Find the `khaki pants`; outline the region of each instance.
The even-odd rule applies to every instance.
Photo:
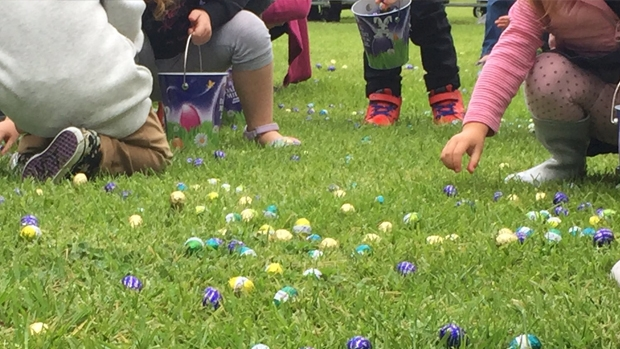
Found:
[[[122,139],[115,139],[99,133],[101,144],[100,149],[102,156],[100,167],[100,172],[113,175],[130,175],[137,172],[145,173],[163,171],[170,162],[172,155],[164,130],[155,113],[151,111],[144,125],[134,133]],[[22,137],[18,147],[18,154],[34,154],[42,152],[51,142],[53,138],[44,138],[28,134]]]

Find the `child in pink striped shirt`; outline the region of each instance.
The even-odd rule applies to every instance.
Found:
[[[497,132],[504,112],[521,85],[525,81],[526,102],[534,120],[536,137],[551,154],[550,159],[528,170],[511,175],[507,179],[516,179],[531,183],[578,178],[586,175],[586,157],[606,153],[618,152],[618,130],[610,122],[610,109],[616,84],[620,81],[620,2],[612,0],[518,0],[509,13],[510,23],[491,53],[475,86],[461,132],[450,139],[442,151],[441,158],[446,167],[457,172],[461,171],[463,154],[467,153],[471,157],[466,169],[472,174],[482,155],[485,138]],[[544,31],[549,32],[555,40],[555,47],[552,51],[536,55]]]

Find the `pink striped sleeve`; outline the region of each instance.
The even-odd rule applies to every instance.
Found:
[[[502,34],[498,42],[493,49],[475,85],[463,124],[478,122],[487,125],[494,133],[498,131],[501,119],[512,99],[517,93],[521,85],[534,64],[537,50],[542,44],[542,37],[544,30],[538,15],[527,0],[517,0],[509,12],[510,24]]]

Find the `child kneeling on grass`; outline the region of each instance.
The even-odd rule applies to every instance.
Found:
[[[461,94],[458,90],[460,86],[459,69],[457,65],[457,57],[451,33],[451,26],[448,20],[443,1],[433,0],[412,0],[410,7],[410,40],[420,48],[422,64],[426,72],[424,77],[435,124],[448,124],[461,121],[465,110]],[[365,53],[364,55],[364,78],[366,82],[366,92],[369,102],[365,118],[365,122],[376,125],[385,126],[394,124],[399,118],[402,101],[401,92],[401,67],[385,70],[378,70],[370,67]],[[384,9],[398,3],[399,0],[375,0]]]
[[[136,172],[163,171],[172,156],[165,134],[152,108],[150,98],[152,78],[147,68],[135,64],[134,58],[143,40],[140,23],[145,6],[144,2],[127,0],[71,1],[42,0],[38,1],[2,0],[0,10],[3,14],[0,43],[0,107],[10,118],[0,123],[0,136],[6,143],[4,154],[22,133],[14,163],[21,171],[22,178],[61,180],[73,173],[82,172],[90,176],[100,171],[110,174],[131,174]]]
[[[257,16],[272,3],[268,0],[233,0],[227,1],[205,0],[147,0],[147,9],[143,18],[143,27],[148,39],[139,57],[141,61],[151,61],[154,54],[154,66],[150,67],[155,76],[154,94],[160,94],[157,82],[156,72],[183,72],[184,54],[187,38],[191,33],[193,43],[200,46],[202,63],[198,54],[188,55],[187,70],[191,72],[198,71],[201,67],[207,72],[224,72],[232,66],[232,73],[235,88],[243,108],[247,125],[244,134],[247,139],[255,141],[263,145],[299,145],[300,141],[294,138],[282,136],[279,132],[279,125],[273,121],[273,57],[270,33],[263,21]]]
[[[457,172],[461,170],[462,157],[466,152],[471,158],[466,170],[473,172],[481,158],[485,137],[494,135],[498,130],[502,115],[524,81],[527,106],[533,115],[536,137],[552,155],[550,159],[535,167],[509,176],[507,180],[515,179],[531,183],[578,178],[586,175],[586,157],[618,151],[618,129],[610,123],[610,110],[616,85],[620,79],[620,46],[618,42],[620,2],[612,0],[574,0],[568,1],[546,0],[517,0],[510,12],[510,23],[491,53],[475,86],[461,133],[454,136],[446,145],[440,156],[445,166]],[[552,51],[536,55],[546,29],[556,42]]]

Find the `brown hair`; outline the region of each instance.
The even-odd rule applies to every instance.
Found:
[[[165,15],[167,10],[177,5],[177,0],[146,0],[144,1],[148,4],[154,4],[153,15],[156,20],[162,20]]]

